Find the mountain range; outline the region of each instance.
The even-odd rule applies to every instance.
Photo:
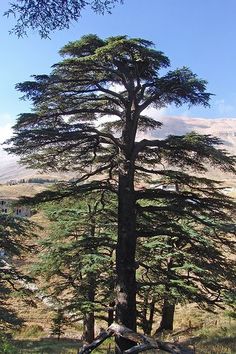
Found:
[[[176,135],[181,135],[191,131],[195,131],[201,134],[208,134],[219,137],[222,141],[223,147],[228,150],[231,154],[236,155],[236,118],[207,119],[205,118],[197,118],[181,117],[179,116],[173,117],[164,116],[157,119],[163,123],[162,128],[152,132],[151,138],[163,138],[171,134]],[[19,164],[17,160],[17,157],[8,155],[4,150],[0,150],[0,159],[1,163],[0,174],[0,183],[5,183],[11,180],[17,180],[25,178],[25,179],[42,175],[36,171],[27,169]]]

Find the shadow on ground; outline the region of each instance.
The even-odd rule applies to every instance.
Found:
[[[15,340],[13,343],[16,348],[17,348],[17,352],[20,354],[34,354],[38,353],[43,354],[76,354],[79,347],[81,347],[81,341],[77,340],[73,340],[68,338],[63,338],[58,341],[57,339],[49,338],[42,338],[38,340]]]

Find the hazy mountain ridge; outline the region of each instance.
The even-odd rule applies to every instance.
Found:
[[[224,148],[230,151],[231,153],[236,155],[236,118],[207,119],[203,118],[175,117],[163,117],[157,119],[163,123],[162,128],[155,131],[151,136],[154,137],[163,138],[171,134],[176,135],[181,135],[193,131],[199,132],[201,134],[208,134],[219,137],[224,142]],[[1,163],[0,174],[0,183],[5,183],[10,180],[18,180],[23,178],[27,179],[33,177],[38,176],[42,177],[43,175],[34,170],[27,169],[17,163],[17,158],[9,155],[4,151],[0,149],[0,159]],[[54,173],[52,177],[56,177]]]
[[[223,144],[231,153],[236,154],[236,118],[228,119],[230,118],[214,119],[195,118],[183,117],[164,117],[161,119],[163,126],[160,130],[156,130],[154,134],[157,137],[162,137],[171,134],[177,135],[181,135],[188,132],[195,131],[201,134],[209,134],[218,137],[222,140]]]

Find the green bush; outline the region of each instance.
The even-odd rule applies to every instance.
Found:
[[[17,354],[17,348],[13,346],[10,342],[4,335],[0,334],[0,353],[3,354]]]

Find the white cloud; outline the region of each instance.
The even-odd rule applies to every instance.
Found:
[[[221,99],[216,101],[216,105],[219,112],[219,114],[223,115],[227,115],[233,113],[235,111],[235,107],[232,105],[228,103],[226,103],[225,99]]]
[[[12,133],[12,128],[11,130],[12,124],[8,123],[4,125],[1,125],[1,122],[0,124],[0,143],[2,143],[7,139],[11,137]]]
[[[167,112],[167,108],[155,109],[157,108],[150,107],[152,108],[147,108],[143,113],[143,114],[148,116],[152,118],[157,120],[161,120],[165,117],[166,117],[168,110]]]
[[[14,118],[8,113],[4,113],[0,112],[0,144],[2,144],[6,139],[10,138],[12,134],[12,130],[11,128],[14,123]]]

